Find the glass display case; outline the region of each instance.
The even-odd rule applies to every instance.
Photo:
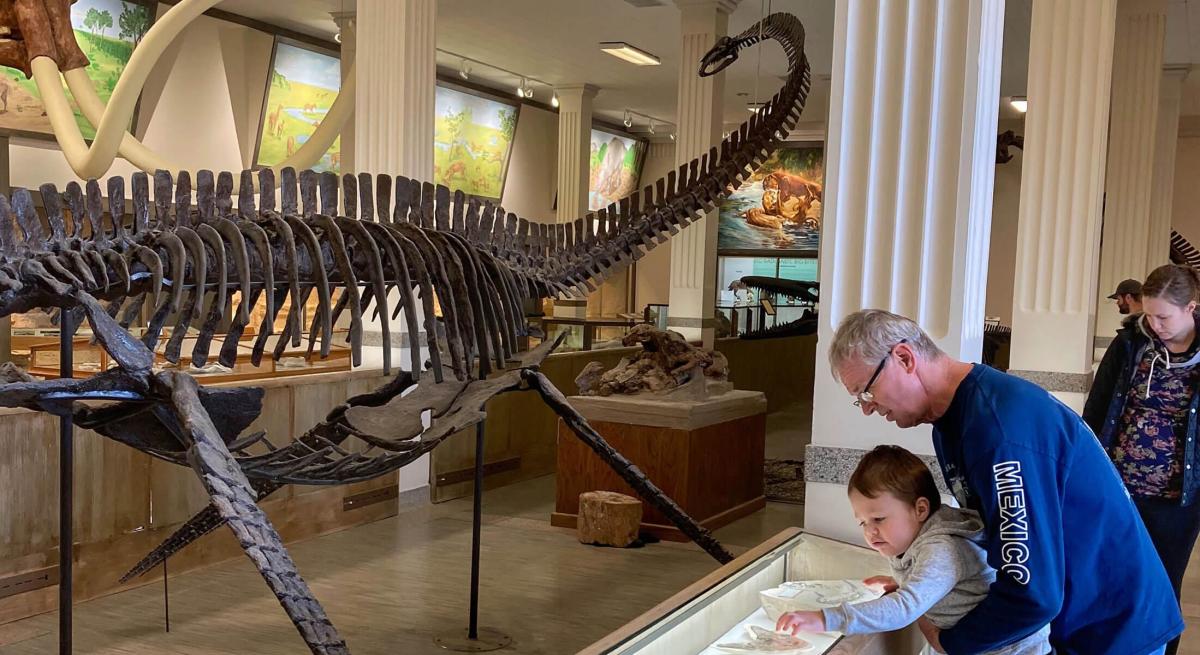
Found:
[[[581,655],[725,655],[734,651],[720,645],[746,641],[749,625],[773,630],[774,623],[764,610],[761,592],[777,587],[787,581],[822,580],[855,580],[891,573],[884,558],[869,549],[822,537],[791,528],[747,552],[581,652]],[[923,651],[924,641],[915,625],[895,632],[847,637],[835,632],[799,634],[810,646],[806,649],[768,651],[740,650],[744,654],[759,652],[791,653],[809,655],[915,655]]]
[[[215,364],[223,339],[220,335],[214,339],[208,366],[200,369],[192,367],[190,355],[198,337],[198,331],[192,328],[182,340],[180,369],[194,376],[203,383],[228,382],[351,370],[351,352],[345,341],[346,329],[334,329],[329,356],[322,360],[318,348],[310,355],[306,339],[299,347],[286,349],[277,362],[271,356],[275,343],[274,336],[268,342],[268,347],[257,367],[252,362],[253,345],[256,339],[255,328],[248,327],[238,340],[238,350],[233,367],[228,368]],[[22,344],[28,351],[28,373],[49,379],[59,377],[60,346],[58,335],[43,334],[24,338]],[[73,340],[73,377],[86,378],[105,370],[115,364],[99,344],[93,342],[90,333],[79,332]],[[164,329],[155,352],[155,369],[172,367],[163,355],[171,334],[170,329]],[[134,329],[135,336],[140,336],[141,329]]]

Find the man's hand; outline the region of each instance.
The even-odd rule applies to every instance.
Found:
[[[779,632],[787,632],[793,635],[800,631],[811,632],[825,632],[825,623],[823,613],[819,611],[798,611],[783,613],[778,620],[775,629]]]
[[[940,643],[940,629],[935,626],[926,618],[922,616],[917,623],[926,640],[934,651],[941,653],[945,653]]]
[[[898,584],[896,580],[889,576],[874,576],[863,580],[863,583],[869,587],[880,588],[884,594],[893,592],[898,589]]]

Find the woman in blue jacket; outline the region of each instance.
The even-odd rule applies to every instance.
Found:
[[[1165,265],[1154,270],[1142,286],[1143,316],[1124,325],[1108,349],[1098,369],[1085,406],[1084,418],[1112,459],[1134,501],[1172,583],[1177,601],[1188,560],[1200,530],[1200,503],[1195,502],[1200,482],[1200,452],[1195,447],[1200,384],[1200,343],[1195,312],[1200,294],[1200,274],[1189,266]],[[1168,645],[1167,655],[1177,652],[1178,638]]]

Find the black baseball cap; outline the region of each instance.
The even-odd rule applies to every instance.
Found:
[[[1119,296],[1128,294],[1133,295],[1141,295],[1142,284],[1137,279],[1125,279],[1119,283],[1114,293],[1108,296],[1109,299],[1117,299]]]

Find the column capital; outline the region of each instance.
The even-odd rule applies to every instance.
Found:
[[[329,14],[339,28],[353,27],[356,21],[357,11],[336,11],[334,12],[329,12]]]
[[[571,84],[554,85],[554,91],[558,93],[561,101],[563,96],[569,94],[574,97],[587,98],[594,98],[600,90],[600,87],[587,83],[573,83]]]
[[[1117,5],[1117,15],[1118,19],[1125,18],[1132,16],[1160,14],[1165,17],[1167,10],[1167,0],[1118,0]]]
[[[1191,71],[1191,64],[1168,64],[1163,67],[1162,71],[1164,80],[1182,82],[1187,78]]]
[[[681,9],[702,9],[710,6],[714,11],[718,11],[725,14],[732,14],[741,0],[674,0],[675,5]]]

